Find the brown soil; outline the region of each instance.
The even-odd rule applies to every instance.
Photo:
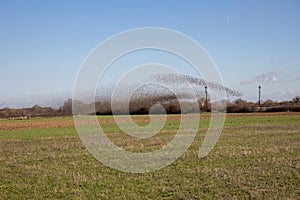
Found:
[[[0,131],[3,130],[21,130],[32,129],[55,128],[70,127],[74,126],[74,123],[72,119],[56,118],[58,119],[52,119],[48,121],[42,121],[33,119],[26,121],[22,120],[18,121],[3,121],[0,125]],[[288,112],[281,112],[279,113],[241,113],[227,114],[225,118],[249,117],[250,116],[254,117],[259,116],[272,116],[276,115],[276,116],[299,115],[300,117],[300,113]],[[137,117],[136,115],[133,119],[133,121],[137,123],[142,122],[150,122],[149,117],[145,116]],[[102,118],[98,120],[100,124],[111,124],[115,123],[113,118]],[[172,121],[179,120],[180,120],[180,115],[172,115],[167,117],[167,119]],[[210,118],[210,114],[200,114],[200,119],[208,119]],[[120,121],[125,123],[128,121],[127,120],[124,116],[124,120],[123,121],[122,117]],[[192,115],[188,117],[192,118],[190,119],[197,117],[197,115]],[[156,116],[155,120],[160,120],[163,118],[157,117]]]
[[[74,122],[71,120],[57,119],[57,120],[49,121],[37,121],[33,120],[27,121],[8,123],[1,123],[0,126],[0,130],[18,130],[35,129],[50,128],[54,128],[69,127],[74,126]]]

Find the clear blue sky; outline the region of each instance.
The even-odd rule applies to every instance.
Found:
[[[170,0],[158,1],[111,1],[72,1],[62,0],[34,1],[30,0],[22,1],[8,0],[0,2],[0,98],[12,96],[51,93],[58,93],[71,90],[79,67],[88,54],[96,45],[110,36],[128,29],[143,27],[161,27],[173,29],[184,33],[193,38],[205,48],[217,65],[227,86],[244,92],[244,98],[252,100],[256,98],[257,86],[262,85],[264,99],[272,98],[277,100],[288,99],[300,94],[300,1],[283,0],[279,1],[249,1],[176,1]]]

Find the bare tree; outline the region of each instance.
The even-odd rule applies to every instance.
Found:
[[[300,103],[300,96],[297,96],[293,98],[293,102],[297,104]]]

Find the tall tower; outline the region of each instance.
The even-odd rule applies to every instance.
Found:
[[[208,107],[208,99],[207,86],[205,86],[205,97],[206,95],[205,101],[205,105],[207,109]]]
[[[259,84],[258,90],[259,88],[258,95],[258,104],[260,107],[261,99],[261,86]]]

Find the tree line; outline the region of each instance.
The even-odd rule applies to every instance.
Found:
[[[212,108],[217,111],[232,113],[257,112],[285,112],[289,111],[294,112],[300,112],[300,98],[298,95],[289,101],[283,101],[279,102],[269,99],[261,102],[260,105],[256,102],[249,102],[240,98],[233,101],[223,100],[226,105],[226,108],[220,106],[220,102],[210,102],[210,99],[207,100],[204,98],[197,99],[199,107],[195,107],[196,104],[188,100],[182,100],[178,101],[175,96],[160,96],[160,97],[132,99],[129,103],[129,107],[128,108],[124,102],[115,102],[114,114],[149,114],[149,111],[154,114],[160,114],[164,113],[173,114],[203,112],[211,112]],[[72,103],[76,105],[76,114],[106,115],[112,115],[111,101],[98,101],[94,103],[86,103],[79,101],[72,102],[72,99],[68,99],[62,106],[57,109],[49,107],[41,107],[36,105],[31,108],[23,108],[19,109],[7,108],[0,109],[0,118],[15,119],[24,119],[40,117],[47,117],[68,116],[72,116]],[[91,112],[87,113],[86,110],[90,110],[91,106],[95,107],[95,112]],[[162,105],[155,107],[151,107],[156,104]],[[184,105],[184,109],[180,108]]]

